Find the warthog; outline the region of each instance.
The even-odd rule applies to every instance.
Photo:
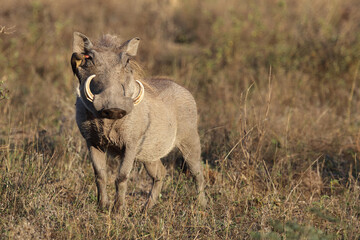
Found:
[[[144,163],[146,170],[153,180],[153,185],[144,209],[150,208],[155,204],[161,190],[163,179],[167,172],[160,159],[164,157],[175,147],[179,148],[191,172],[195,176],[199,202],[202,206],[206,205],[206,198],[204,192],[204,180],[200,155],[201,151],[199,137],[197,129],[197,109],[193,96],[188,91],[171,80],[160,78],[143,79],[140,67],[133,58],[136,54],[140,40],[137,37],[120,44],[115,36],[106,35],[94,44],[84,34],[74,32],[73,53],[71,59],[72,68],[79,81],[76,103],[76,121],[82,135],[86,140],[95,173],[98,192],[98,203],[101,208],[108,208],[109,204],[106,187],[107,175],[109,171],[115,172],[116,178],[115,182],[116,192],[113,210],[118,211],[125,203],[125,195],[127,187],[127,182],[135,160]]]

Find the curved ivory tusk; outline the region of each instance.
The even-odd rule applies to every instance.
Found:
[[[144,87],[142,83],[140,81],[136,80],[136,81],[138,84],[140,88],[139,93],[133,100],[134,104],[134,105],[138,105],[142,100],[144,97]]]
[[[91,92],[90,88],[90,84],[92,80],[96,75],[92,75],[88,77],[85,82],[84,92],[85,96],[86,97],[88,101],[93,102],[94,98],[94,94]]]

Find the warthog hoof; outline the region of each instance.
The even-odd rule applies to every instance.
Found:
[[[198,197],[198,201],[201,207],[205,208],[207,205],[207,200],[205,195],[203,191],[202,193],[200,193]]]
[[[125,216],[127,216],[127,209],[125,204],[119,204],[115,203],[112,208],[112,213],[115,214],[119,214]]]
[[[107,212],[110,208],[110,204],[107,200],[106,202],[99,202],[98,205],[98,210],[102,212]]]

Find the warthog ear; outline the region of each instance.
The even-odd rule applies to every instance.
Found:
[[[140,43],[140,38],[136,37],[134,38],[129,40],[124,43],[121,47],[127,55],[132,56],[136,56],[139,43]]]
[[[87,51],[85,50],[90,50],[93,46],[93,45],[89,39],[88,37],[83,34],[78,32],[74,32],[73,48],[73,52],[78,53],[83,53]]]

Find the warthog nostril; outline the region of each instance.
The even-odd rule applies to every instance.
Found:
[[[125,116],[126,115],[126,111],[121,109],[113,108],[109,109],[106,109],[101,111],[100,113],[101,117],[105,118],[114,119],[119,119]]]

